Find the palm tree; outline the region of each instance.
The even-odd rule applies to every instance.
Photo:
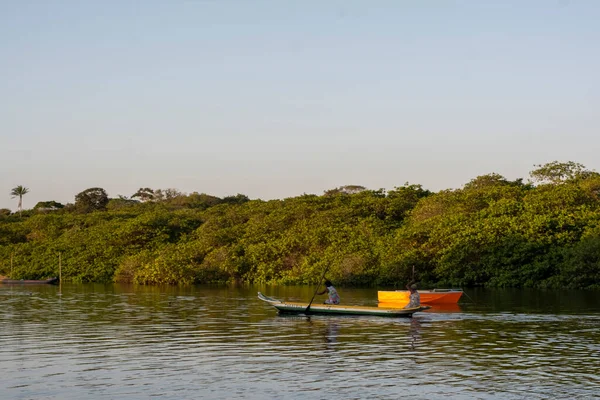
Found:
[[[21,216],[22,212],[22,197],[29,192],[29,189],[21,185],[19,185],[11,190],[11,194],[12,198],[18,197],[19,198],[18,209],[20,213]]]

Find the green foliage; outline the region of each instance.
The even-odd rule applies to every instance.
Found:
[[[433,193],[417,185],[406,184],[388,192],[356,186],[345,186],[326,192],[323,196],[309,195],[270,201],[252,200],[241,194],[221,198],[201,193],[183,194],[173,189],[166,190],[143,188],[137,193],[142,202],[122,197],[109,200],[102,188],[92,188],[77,195],[75,204],[47,213],[25,211],[22,218],[9,212],[0,215],[0,273],[19,279],[57,276],[59,254],[61,259],[63,279],[78,282],[127,282],[139,284],[172,284],[183,285],[214,282],[249,282],[269,284],[315,284],[324,272],[337,285],[378,285],[402,287],[414,278],[423,286],[436,285],[600,289],[600,177],[573,163],[551,164],[533,174],[546,182],[535,186],[493,174],[476,177],[459,189]]]
[[[167,199],[166,202],[172,206],[182,208],[190,208],[204,210],[208,208],[221,203],[221,199],[220,198],[202,193],[202,194],[195,192],[189,195],[180,195]]]
[[[567,288],[600,289],[600,236],[595,236],[591,237],[587,237],[578,242],[572,247],[564,249],[564,254],[563,261],[559,265],[561,284]]]
[[[101,188],[89,188],[75,196],[75,208],[81,212],[86,213],[97,211],[105,210],[109,200],[108,196],[105,190]]]
[[[242,204],[251,200],[246,195],[240,194],[236,194],[238,195],[231,196],[227,196],[222,199],[222,202],[228,204]]]
[[[139,198],[141,202],[146,201],[150,201],[154,199],[155,195],[154,191],[150,188],[140,188],[138,191],[131,196],[132,199]]]
[[[366,187],[359,185],[347,185],[324,191],[324,196],[346,195],[359,193],[367,189],[366,188]]]
[[[110,199],[107,204],[106,208],[111,211],[131,209],[137,205],[139,201],[132,199],[128,199],[122,196],[118,198]]]
[[[530,172],[530,176],[536,181],[544,183],[551,183],[555,184],[571,180],[584,179],[595,176],[598,176],[598,173],[587,170],[584,165],[570,161],[568,162],[561,162],[556,161],[542,165],[535,165],[536,169]]]
[[[421,185],[416,185],[407,183],[402,187],[397,187],[387,193],[387,203],[385,209],[385,214],[388,219],[399,223],[403,222],[410,212],[417,204],[420,200],[433,194],[428,190],[423,189]]]
[[[18,197],[20,198],[21,197],[28,193],[29,193],[29,188],[20,185],[12,189],[10,193],[12,198]]]
[[[43,202],[39,202],[34,206],[34,210],[55,210],[64,208],[64,205],[58,202],[54,201],[41,201]]]

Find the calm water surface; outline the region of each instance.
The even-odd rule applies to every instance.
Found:
[[[408,396],[419,399],[453,398],[460,399],[485,399],[600,398],[600,300],[595,292],[487,291],[468,290],[456,309],[436,309],[415,315],[413,319],[390,319],[378,317],[278,316],[274,308],[256,298],[257,291],[286,300],[309,301],[315,288],[305,287],[219,287],[167,288],[108,285],[20,286],[0,285],[0,398],[5,399],[144,399],[154,397],[165,399],[332,399],[388,399]],[[346,304],[377,305],[377,290],[337,288]]]

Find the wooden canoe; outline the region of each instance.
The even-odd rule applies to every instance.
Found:
[[[2,284],[53,284],[58,282],[58,277],[48,279],[44,280],[24,280],[8,279],[4,279],[0,280],[1,285]]]
[[[434,289],[430,291],[422,290],[418,291],[420,298],[420,302],[423,304],[435,305],[436,304],[456,304],[464,292],[459,289]],[[409,300],[410,292],[406,290],[400,290],[396,291],[378,291],[378,301],[381,303],[408,304]]]
[[[296,302],[284,302],[264,295],[258,291],[258,298],[270,304],[277,309],[280,314],[312,314],[335,315],[361,315],[391,317],[412,317],[413,314],[431,308],[428,306],[422,306],[408,309],[365,306],[339,305],[321,304],[311,304],[308,313],[306,310],[309,304]]]

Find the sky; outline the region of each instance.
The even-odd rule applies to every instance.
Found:
[[[470,0],[387,0],[150,0],[62,1],[0,0],[0,208],[16,209],[18,199],[11,199],[10,190],[20,184],[30,189],[22,207],[31,208],[39,201],[73,202],[76,194],[91,187],[103,187],[111,197],[130,196],[142,187],[204,193],[221,197],[240,193],[265,200],[316,194],[345,185],[361,185],[373,190],[398,188],[408,182],[433,191],[459,188],[481,174],[497,173],[509,179],[528,178],[535,165],[556,161],[574,161],[600,171],[600,22],[600,0]]]

